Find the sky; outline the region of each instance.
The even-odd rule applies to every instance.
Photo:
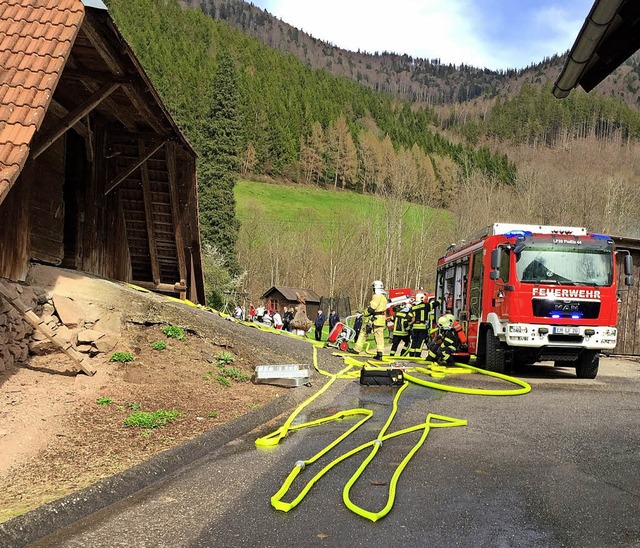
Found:
[[[385,51],[431,59],[438,58],[444,63],[464,64],[493,69],[522,68],[557,53],[562,53],[571,47],[593,4],[593,0],[331,0],[250,0],[256,5],[312,36],[348,50],[372,53]]]

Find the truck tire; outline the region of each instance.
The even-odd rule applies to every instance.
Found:
[[[493,330],[490,326],[485,333],[485,351],[484,370],[500,373],[504,373],[505,369],[505,354],[500,342],[494,334]]]
[[[584,350],[577,360],[576,365],[576,374],[577,378],[586,379],[595,379],[597,375],[599,367],[599,354],[597,351],[589,350]]]

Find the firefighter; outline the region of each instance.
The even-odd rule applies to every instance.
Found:
[[[394,311],[394,321],[392,335],[392,343],[390,351],[390,356],[395,356],[395,354],[401,341],[405,344],[401,355],[407,354],[410,348],[410,338],[411,340],[410,330],[412,317],[410,305],[407,305]]]
[[[382,281],[376,280],[372,284],[373,295],[368,308],[366,310],[364,315],[367,320],[366,328],[361,331],[355,344],[353,349],[349,349],[349,352],[359,354],[362,350],[365,342],[369,333],[373,331],[377,351],[375,359],[382,359],[384,348],[384,331],[386,322],[385,317],[387,302]]]
[[[462,327],[453,314],[443,314],[437,321],[437,329],[433,341],[429,343],[427,359],[435,362],[439,365],[449,365],[454,363],[453,353],[457,352],[467,339]]]
[[[411,346],[408,354],[412,357],[420,357],[421,355],[424,342],[427,337],[427,331],[430,325],[430,318],[436,306],[440,304],[440,300],[433,300],[425,304],[425,294],[421,292],[416,294],[415,302],[412,309],[412,314],[413,318],[412,329]]]

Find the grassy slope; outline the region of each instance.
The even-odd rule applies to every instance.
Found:
[[[256,216],[265,216],[271,221],[277,220],[290,230],[298,232],[311,225],[317,228],[320,235],[324,233],[323,229],[332,224],[370,223],[378,226],[381,231],[384,223],[372,223],[372,218],[378,218],[383,213],[384,203],[379,197],[359,194],[349,191],[323,189],[311,186],[275,184],[240,180],[235,187],[235,195],[237,203],[236,212],[238,219],[243,223]],[[406,233],[420,226],[420,217],[425,213],[428,218],[434,214],[449,219],[445,212],[410,203],[405,218]]]

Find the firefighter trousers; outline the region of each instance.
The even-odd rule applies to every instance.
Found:
[[[384,325],[380,326],[373,326],[373,331],[374,337],[376,344],[376,352],[382,354],[384,351],[384,336],[385,326]],[[366,329],[362,329],[354,346],[354,350],[357,352],[361,352],[368,335]]]
[[[433,343],[429,344],[427,356],[428,359],[435,362],[440,365],[449,365],[455,363],[452,354],[457,351],[456,346],[445,342],[440,343],[442,344]]]
[[[412,333],[411,346],[409,353],[410,357],[420,357],[421,355],[423,345],[427,335],[427,331],[425,326],[425,329],[416,329],[415,326]]]
[[[409,334],[400,335],[395,333],[392,338],[392,343],[390,351],[390,355],[394,356],[401,341],[404,343],[403,350],[400,355],[404,355],[408,353],[410,349],[410,340],[411,338]]]

